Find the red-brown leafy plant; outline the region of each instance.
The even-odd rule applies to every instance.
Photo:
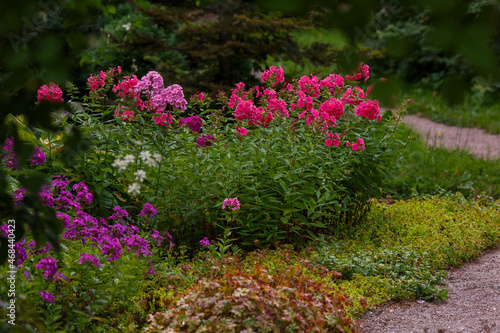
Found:
[[[167,311],[149,315],[150,326],[145,330],[149,332],[295,332],[356,332],[357,328],[354,321],[345,314],[344,307],[351,301],[346,296],[333,291],[303,275],[299,266],[291,266],[287,273],[271,275],[259,264],[247,275],[236,269],[229,269],[222,278],[211,280],[202,279],[194,286],[176,298]]]

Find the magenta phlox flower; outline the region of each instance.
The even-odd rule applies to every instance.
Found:
[[[108,218],[109,220],[118,221],[123,221],[124,218],[128,218],[129,216],[128,211],[127,213],[126,209],[123,209],[119,206],[115,206],[113,209],[114,213],[109,217]]]
[[[58,209],[63,209],[66,211],[73,209],[78,210],[82,207],[81,206],[80,204],[74,201],[74,197],[71,192],[67,191],[61,191],[60,195],[55,199],[55,207]]]
[[[9,233],[9,225],[7,224],[2,224],[0,227],[0,236],[7,237],[8,237]]]
[[[324,79],[320,81],[319,86],[328,89],[331,95],[335,94],[336,91],[344,88],[344,79],[341,75],[335,74],[330,74],[329,76]]]
[[[53,103],[62,103],[63,101],[62,95],[63,93],[59,86],[56,84],[52,82],[51,81],[48,85],[44,85],[39,88],[37,92],[37,101],[40,102],[45,100],[46,101]]]
[[[237,197],[233,198],[226,198],[223,203],[222,208],[222,209],[226,209],[227,208],[233,210],[233,211],[238,209],[240,208],[240,204],[237,198]]]
[[[94,76],[93,74],[90,74],[90,76],[87,80],[87,85],[90,89],[90,90],[94,91],[98,89],[100,86],[100,88],[104,88],[105,86],[106,72],[105,74],[102,70],[99,74]]]
[[[127,228],[125,232],[125,234],[131,236],[129,235],[140,234],[140,231],[138,227],[134,225],[129,225],[127,222]]]
[[[235,128],[240,136],[244,136],[248,134],[247,129],[243,127],[235,126]]]
[[[324,120],[329,120],[333,117],[333,122],[340,119],[343,116],[344,108],[343,104],[338,100],[335,98],[330,98],[320,105],[319,110],[318,110],[321,116]]]
[[[35,150],[33,155],[31,156],[30,161],[31,165],[37,166],[38,165],[42,165],[45,163],[46,157],[45,153],[43,153],[39,147],[35,147]]]
[[[102,253],[104,254],[108,257],[108,261],[113,261],[119,259],[122,253],[122,246],[119,240],[120,239],[110,237],[108,236],[103,236],[99,239],[98,240],[98,244]]]
[[[153,254],[149,251],[149,245],[145,239],[140,236],[135,234],[136,235],[126,236],[121,239],[121,242],[125,244],[127,250],[135,253],[139,255],[141,254],[145,256]]]
[[[154,206],[149,203],[145,203],[145,204],[139,215],[140,216],[147,216],[152,217],[156,215],[158,213]]]
[[[5,161],[5,163],[6,167],[13,170],[17,170],[18,168],[18,159],[16,154],[14,150],[14,138],[12,137],[10,138],[6,138],[5,143],[1,146],[2,150],[0,154],[0,158]]]
[[[82,206],[89,205],[92,203],[93,199],[93,194],[89,192],[78,192],[76,196],[75,201],[81,205]]]
[[[49,280],[52,279],[57,272],[58,268],[55,259],[51,258],[52,257],[48,257],[45,259],[41,259],[39,263],[35,265],[35,268],[42,270],[44,272],[45,280]]]
[[[160,93],[163,88],[164,83],[161,75],[155,71],[150,71],[147,75],[143,76],[140,81],[136,83],[135,90],[136,93],[141,93],[139,92],[145,93],[148,98],[151,98],[156,95]]]
[[[18,266],[22,265],[27,258],[28,256],[27,252],[24,246],[25,241],[23,237],[22,242],[16,242],[14,245],[15,256],[16,255],[15,265]]]
[[[48,292],[41,291],[39,292],[42,299],[43,300],[52,304],[54,304],[55,300],[55,296]]]
[[[173,118],[171,114],[169,113],[161,112],[161,110],[156,112],[159,116],[153,116],[153,119],[155,123],[165,127],[165,128],[170,125],[173,121]]]
[[[210,242],[208,238],[206,237],[203,238],[203,239],[199,241],[199,244],[203,246],[209,246],[210,244]]]
[[[46,189],[42,189],[42,190],[39,194],[40,199],[43,205],[53,208],[55,200],[52,195],[52,193],[51,191]]]
[[[93,266],[98,267],[96,268],[101,268],[101,263],[99,262],[99,258],[96,257],[91,254],[81,253],[80,256],[79,264],[89,263]]]
[[[200,134],[203,124],[202,120],[200,116],[196,115],[197,116],[186,117],[188,118],[183,118],[179,120],[179,127],[187,127],[192,131]]]
[[[161,89],[158,93],[151,96],[150,101],[152,108],[158,110],[165,110],[167,107],[167,105],[171,105],[174,110],[180,109],[182,113],[186,110],[187,106],[187,101],[185,100],[183,90],[181,86],[177,84],[172,85],[165,88]]]
[[[109,232],[109,236],[113,237],[114,238],[120,238],[124,236],[128,228],[124,225],[122,225],[119,223],[116,224],[108,227]]]
[[[65,177],[58,175],[53,176],[54,180],[52,181],[51,185],[53,188],[53,196],[57,196],[58,192],[63,190],[68,186],[69,182],[69,180]]]
[[[152,229],[152,231],[151,238],[156,241],[158,247],[159,246],[160,246],[163,241],[164,237],[162,236],[161,235],[156,229]]]
[[[21,187],[13,193],[14,205],[18,206],[22,204],[24,197],[26,194],[28,189]]]
[[[200,147],[207,147],[212,145],[212,142],[214,142],[217,140],[212,135],[208,134],[206,135],[202,135],[197,139],[196,144]]]
[[[68,228],[68,227],[70,223],[70,219],[69,215],[66,214],[61,212],[56,212],[56,217],[61,221],[64,228]]]
[[[89,190],[85,183],[84,182],[80,182],[78,183],[73,185],[72,187],[73,191],[80,192],[88,192]]]

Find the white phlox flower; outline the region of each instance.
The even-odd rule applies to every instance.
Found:
[[[135,179],[136,180],[140,182],[143,182],[146,177],[146,172],[144,170],[140,169],[138,170],[134,173]]]
[[[140,155],[141,159],[145,162],[149,159],[151,159],[151,153],[149,151],[145,150],[140,153]]]
[[[127,192],[131,194],[132,196],[136,196],[136,195],[140,194],[140,184],[136,182],[135,182],[130,185],[129,186]]]
[[[154,159],[159,163],[161,162],[162,158],[161,154],[157,153],[156,152],[153,156]]]

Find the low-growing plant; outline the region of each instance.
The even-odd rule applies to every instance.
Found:
[[[226,272],[223,278],[211,281],[201,280],[197,285],[178,297],[167,311],[149,316],[150,325],[145,331],[150,332],[157,332],[166,330],[192,332],[204,330],[222,332],[273,332],[278,331],[301,332],[352,332],[356,330],[355,322],[346,316],[344,309],[349,300],[343,295],[335,293],[299,274],[295,274],[298,270],[292,270],[285,274],[270,276],[262,266],[257,265],[249,274],[236,270]]]

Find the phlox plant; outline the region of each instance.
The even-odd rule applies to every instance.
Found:
[[[91,76],[88,82],[88,92],[82,98],[72,85],[69,90],[75,110],[66,123],[77,127],[90,139],[88,149],[77,168],[68,174],[73,179],[90,183],[98,194],[99,211],[119,205],[137,213],[144,203],[151,203],[158,211],[158,215],[148,221],[147,228],[173,232],[179,243],[194,249],[203,237],[220,238],[228,227],[240,247],[268,247],[278,240],[299,245],[340,225],[353,226],[363,219],[369,209],[369,199],[379,196],[385,177],[397,160],[398,151],[405,143],[392,139],[405,111],[405,106],[395,115],[391,113],[381,114],[378,101],[370,98],[371,86],[364,88],[370,75],[368,65],[360,64],[359,71],[346,76],[332,74],[322,80],[310,74],[292,82],[286,82],[283,70],[273,66],[263,74],[263,85],[247,88],[244,83],[238,83],[228,96],[220,91],[215,101],[199,92],[187,102],[179,85],[166,85],[159,73],[150,72],[142,77],[120,73],[119,67]],[[227,221],[227,210],[223,209],[224,199],[238,197],[240,207]]]
[[[17,324],[27,327],[31,326],[43,331],[78,331],[119,329],[129,314],[138,308],[137,301],[141,294],[140,283],[154,274],[160,256],[164,257],[163,262],[169,264],[169,254],[173,248],[172,236],[168,233],[161,233],[154,229],[150,233],[135,227],[134,220],[149,219],[158,213],[151,204],[145,204],[140,214],[131,217],[125,209],[118,206],[114,207],[112,215],[98,218],[87,213],[94,196],[83,182],[73,184],[65,177],[55,175],[51,185],[42,187],[42,191],[38,194],[45,205],[54,209],[63,227],[58,246],[64,250],[56,254],[51,244],[39,244],[29,235],[14,244],[16,257],[12,265],[3,266],[0,271],[1,276],[7,275],[9,271],[17,271],[16,290],[19,296],[18,310],[29,307],[31,316],[19,316]],[[17,205],[22,206],[27,190],[22,189],[14,194]],[[7,285],[0,286],[1,295],[7,295]],[[7,225],[2,225],[0,232],[6,237]],[[10,301],[2,296],[1,301],[5,304]]]

